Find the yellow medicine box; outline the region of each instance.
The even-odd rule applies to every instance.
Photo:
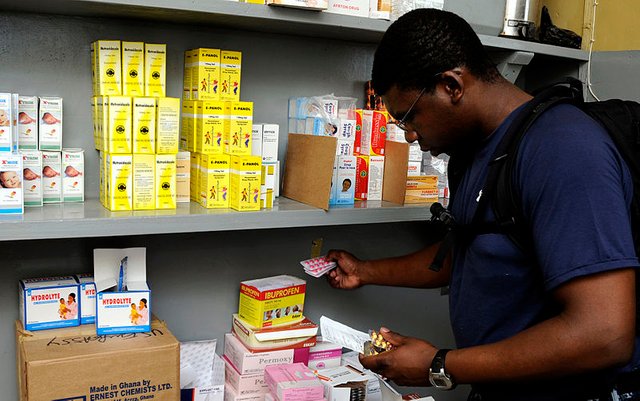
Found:
[[[242,211],[255,211],[260,210],[261,172],[261,158],[258,156],[231,156],[230,189],[230,207],[235,210]]]
[[[157,103],[156,116],[157,120],[156,127],[156,154],[176,154],[179,150],[179,144],[180,104],[180,98],[161,97],[157,99]]]
[[[195,133],[194,122],[194,101],[190,100],[183,100],[182,103],[180,121],[181,121],[179,141],[179,148],[183,150],[188,150],[195,153],[194,144],[194,137]]]
[[[133,153],[140,154],[155,154],[156,121],[156,99],[152,97],[133,97],[133,104],[132,141]]]
[[[220,100],[239,101],[240,97],[241,67],[242,53],[238,51],[221,50],[221,56],[220,79],[221,84],[220,93]]]
[[[108,108],[107,115],[107,121],[106,125],[108,136],[107,135],[108,152],[112,154],[128,154],[132,153],[132,148],[131,143],[132,137],[131,133],[132,127],[132,98],[124,96],[109,96],[107,99]]]
[[[228,127],[225,132],[225,153],[232,155],[251,155],[252,146],[253,102],[227,102]]]
[[[190,200],[196,202],[200,201],[199,193],[200,187],[200,154],[192,152],[190,154]]]
[[[211,155],[201,154],[199,157],[200,168],[199,197],[198,201],[204,208],[228,208],[230,199],[230,155]]]
[[[200,48],[194,50],[191,56],[191,99],[204,100],[220,100],[220,89],[221,53],[219,49]]]
[[[132,172],[132,155],[122,155],[108,154],[106,166],[107,171],[106,174],[107,208],[112,211],[128,211],[132,210],[133,175]]]
[[[199,153],[206,154],[222,154],[224,149],[223,136],[225,129],[225,118],[226,104],[222,101],[198,101],[196,104],[196,139],[195,148]]]
[[[424,203],[432,203],[438,201],[438,177],[434,175],[423,175],[421,176],[408,176],[407,179],[404,204]]]
[[[96,95],[112,95],[117,96],[122,95],[122,84],[121,49],[121,45],[120,41],[103,40],[99,40],[93,43],[93,54],[95,59],[93,62],[95,69],[94,74]]]
[[[156,209],[176,209],[176,154],[158,154],[156,157],[156,164],[155,171]]]
[[[183,95],[182,100],[191,100],[191,83],[192,69],[193,55],[196,50],[191,50],[186,50],[184,53],[183,81]]]
[[[156,157],[152,154],[134,154],[132,159],[133,179],[133,210],[151,210],[155,209],[155,171]]]
[[[144,95],[147,96],[162,97],[166,96],[166,44],[153,44],[145,43],[145,66],[144,64],[145,90]]]
[[[128,42],[122,41],[122,79],[123,95],[128,96],[144,96],[144,42]]]
[[[285,275],[281,275],[259,279],[243,281],[240,286],[239,308],[238,315],[247,323],[258,328],[297,321],[302,319],[306,286],[306,282],[296,277]]]

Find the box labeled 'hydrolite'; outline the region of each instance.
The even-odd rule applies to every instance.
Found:
[[[79,287],[75,279],[71,276],[25,279],[19,281],[20,310],[20,318],[26,330],[39,330],[75,326],[79,325],[77,296]]]
[[[75,277],[79,287],[79,292],[78,296],[80,307],[80,324],[91,324],[95,323],[96,293],[95,281],[93,275],[89,273],[84,273],[80,274],[76,274]]]

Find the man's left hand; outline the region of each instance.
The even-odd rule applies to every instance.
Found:
[[[402,336],[383,327],[379,331],[387,341],[393,345],[393,349],[373,356],[368,356],[360,355],[360,361],[364,367],[373,371],[393,381],[398,385],[413,386],[426,386],[430,385],[428,378],[430,365],[437,350],[433,345],[426,341],[415,338]]]

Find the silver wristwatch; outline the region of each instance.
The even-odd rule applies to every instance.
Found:
[[[453,380],[450,375],[446,373],[445,366],[445,358],[446,354],[451,350],[449,349],[439,349],[436,353],[432,361],[429,371],[429,380],[432,385],[436,388],[443,390],[450,390],[454,388],[455,384]]]

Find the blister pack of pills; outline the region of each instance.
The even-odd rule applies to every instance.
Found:
[[[317,278],[325,274],[331,270],[336,267],[336,263],[332,261],[327,259],[325,255],[318,257],[306,260],[300,262],[303,267],[305,272],[310,275]]]
[[[393,345],[389,342],[384,339],[382,335],[374,330],[369,330],[370,340],[365,342],[364,347],[364,352],[365,356],[377,355],[383,352],[389,351],[393,349]]]

